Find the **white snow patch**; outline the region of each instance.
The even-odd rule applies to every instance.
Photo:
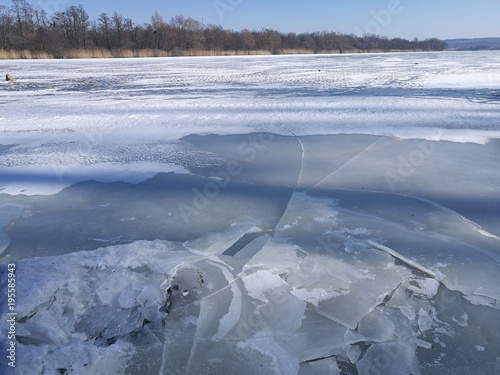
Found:
[[[67,187],[81,181],[95,181],[107,183],[121,181],[136,184],[153,177],[158,173],[168,173],[191,174],[188,170],[183,167],[165,164],[147,163],[125,164],[108,164],[104,163],[86,166],[73,166],[69,165],[59,166],[49,166],[41,165],[6,167],[0,166],[0,172],[5,178],[0,184],[0,193],[12,195],[50,195],[55,194]]]
[[[439,281],[431,278],[419,279],[415,278],[410,280],[411,283],[415,283],[416,285],[410,284],[407,289],[411,291],[417,295],[422,296],[420,297],[430,298],[434,297],[437,293],[440,285]]]
[[[275,274],[270,271],[264,270],[258,270],[258,271],[242,276],[242,280],[249,295],[251,297],[266,303],[268,302],[268,298],[267,294],[274,289],[288,285],[280,276]]]

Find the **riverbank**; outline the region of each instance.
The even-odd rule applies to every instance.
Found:
[[[274,55],[295,55],[318,54],[332,54],[375,53],[394,53],[425,52],[422,50],[389,50],[377,49],[361,50],[357,49],[349,50],[336,50],[316,51],[312,49],[282,49],[277,51],[265,50],[239,50],[233,51],[211,50],[180,50],[168,51],[151,49],[133,50],[112,50],[95,49],[91,50],[76,50],[68,51],[63,54],[58,56],[44,51],[14,50],[0,50],[0,60],[35,59],[78,59],[101,58],[140,58],[163,57],[192,57],[215,56],[237,56]]]

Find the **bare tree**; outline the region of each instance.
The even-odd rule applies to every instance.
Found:
[[[188,50],[194,48],[201,48],[203,43],[204,37],[202,29],[200,22],[191,18],[186,18],[182,16],[177,16],[172,18],[170,24],[174,29],[177,35],[177,47],[181,49]]]
[[[298,39],[299,37],[300,48],[307,49],[315,51],[317,50],[317,43],[314,34],[299,34]]]
[[[74,49],[82,49],[87,48],[87,35],[89,27],[89,17],[82,5],[77,6],[71,6],[67,8],[65,12],[56,12],[53,17],[53,24],[65,38],[69,46]]]
[[[34,9],[35,29],[35,49],[38,50],[43,51],[47,50],[47,42],[49,37],[48,32],[49,21],[45,10],[41,9]]]
[[[4,50],[10,48],[10,44],[8,38],[11,31],[13,27],[14,22],[7,7],[0,4],[0,49]]]
[[[283,37],[283,47],[287,49],[295,49],[299,48],[300,44],[299,43],[299,39],[296,33],[288,33],[287,35]]]
[[[328,31],[300,34],[290,33],[285,35],[271,29],[253,31],[246,29],[239,31],[226,30],[217,25],[202,26],[200,22],[192,18],[181,16],[173,17],[168,24],[158,12],[154,13],[149,24],[135,25],[132,20],[114,12],[112,17],[105,13],[100,14],[97,20],[91,22],[83,5],[69,6],[66,10],[56,12],[49,16],[44,11],[33,6],[26,0],[11,0],[11,6],[0,5],[0,49],[43,51],[51,52],[56,56],[64,56],[69,49],[82,49],[105,48],[109,50],[122,49],[156,49],[182,53],[187,50],[204,49],[219,52],[230,50],[243,50],[247,52],[258,49],[279,53],[283,48],[290,49],[302,48],[317,51],[369,50],[441,50],[446,48],[446,44],[438,39],[434,38],[423,41],[414,40],[410,41],[399,38],[390,39],[376,35],[365,35],[361,37]]]
[[[223,51],[229,48],[229,45],[232,38],[231,34],[226,30],[224,30],[221,26],[217,25],[209,25],[203,29],[204,38],[205,42],[205,48],[215,51]]]
[[[70,7],[70,13],[73,21],[73,25],[77,39],[77,48],[87,48],[87,35],[89,27],[89,17],[87,13],[82,4],[75,7]]]
[[[111,40],[110,36],[111,32],[111,21],[107,13],[103,13],[99,15],[98,22],[98,30],[101,34],[104,41],[104,44],[107,49],[111,50]]]
[[[18,43],[22,43],[22,48],[33,48],[32,43],[35,35],[35,31],[33,15],[33,7],[25,0],[12,0],[12,5],[11,9],[14,15],[17,27],[18,33],[17,37]]]
[[[256,44],[256,39],[255,41],[254,33],[247,29],[243,29],[239,34],[238,32],[239,38],[236,38],[239,40],[239,44],[237,48],[238,49],[242,49],[246,51],[248,53],[255,48]]]
[[[26,27],[29,22],[28,17],[30,10],[30,5],[24,0],[12,0],[12,9],[15,16],[19,32],[19,35],[23,38],[25,38],[27,33]]]
[[[257,49],[266,50],[276,53],[282,46],[282,38],[280,33],[274,30],[270,29],[264,29],[260,31],[255,33],[254,34]]]
[[[114,12],[112,19],[113,28],[114,42],[113,44],[115,48],[122,48],[124,43],[124,18],[116,12]]]
[[[161,50],[166,48],[165,40],[168,34],[168,26],[159,12],[155,10],[155,12],[151,18],[151,24],[155,38],[155,48]]]

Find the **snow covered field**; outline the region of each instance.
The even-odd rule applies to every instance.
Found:
[[[1,305],[2,373],[29,374],[414,374],[500,374],[500,53],[496,52],[439,53],[106,60],[0,61],[0,72],[11,73],[17,82],[0,84],[0,257],[2,302],[7,294],[8,264],[16,264],[16,370],[12,372],[4,360],[8,347],[7,305]]]

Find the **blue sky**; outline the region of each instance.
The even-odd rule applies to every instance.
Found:
[[[447,38],[470,37],[500,37],[500,0],[145,0],[135,1],[99,0],[27,0],[34,5],[47,8],[51,5],[63,10],[69,5],[83,4],[92,18],[96,20],[98,13],[115,11],[140,23],[148,22],[154,11],[158,10],[167,21],[174,15],[182,15],[204,21],[205,24],[219,24],[225,28],[239,30],[243,28],[255,29],[270,28],[285,32],[302,32],[327,30],[348,33],[362,34],[366,32],[395,37],[424,39],[430,37]],[[1,3],[11,3],[7,0],[1,0]]]

